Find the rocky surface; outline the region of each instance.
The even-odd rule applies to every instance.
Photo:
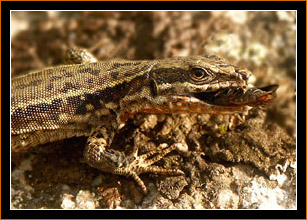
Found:
[[[128,152],[135,145],[140,147],[140,153],[153,149],[162,143],[181,143],[182,149],[171,153],[157,164],[166,168],[179,168],[185,172],[185,176],[166,176],[147,174],[141,176],[149,190],[149,194],[144,196],[132,179],[101,172],[88,166],[83,160],[82,155],[87,138],[73,138],[34,148],[26,152],[12,154],[11,187],[11,209],[46,209],[57,208],[70,209],[125,208],[186,209],[296,209],[296,37],[296,14],[292,11],[264,12],[256,11],[250,12],[238,11],[224,12],[220,11],[210,12],[23,12],[14,11],[12,15],[12,77],[29,71],[63,63],[65,51],[70,46],[77,46],[89,49],[101,60],[116,58],[135,59],[154,59],[168,57],[207,54],[216,54],[239,66],[247,67],[255,74],[255,86],[265,86],[269,84],[279,84],[276,100],[269,109],[253,109],[247,114],[225,115],[144,115],[140,114],[128,120],[127,124],[115,137],[113,145]]]

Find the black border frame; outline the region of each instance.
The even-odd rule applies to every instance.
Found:
[[[243,219],[247,218],[306,219],[306,150],[305,127],[299,125],[306,121],[305,115],[306,111],[305,106],[302,102],[306,100],[306,94],[303,90],[306,81],[306,43],[306,1],[244,1],[246,2],[239,1],[235,2],[229,1],[200,1],[186,2],[182,1],[178,2],[129,2],[125,1],[121,2],[81,2],[77,1],[71,2],[61,2],[53,1],[45,2],[31,1],[33,2],[19,1],[12,2],[6,1],[1,1],[1,44],[2,48],[1,53],[1,92],[2,108],[1,114],[2,118],[1,143],[1,178],[1,218],[8,219],[15,218],[19,219],[30,218],[34,219],[49,218],[106,218],[110,219],[119,218],[127,218],[140,219],[149,217],[152,219],[169,218],[174,219],[193,218],[197,219],[212,218],[228,218]],[[4,85],[9,84],[10,56],[10,10],[93,10],[97,9],[110,10],[194,10],[202,9],[209,10],[228,10],[232,9],[241,10],[297,10],[297,65],[298,63],[297,71],[297,101],[301,103],[297,109],[297,124],[298,131],[297,139],[299,155],[297,154],[298,159],[297,170],[299,174],[297,180],[297,210],[266,210],[262,211],[252,210],[181,210],[179,215],[177,210],[102,210],[98,213],[88,210],[83,211],[79,210],[10,210],[10,177],[9,160],[10,150],[8,146],[10,134],[9,110],[10,102],[8,87]],[[177,212],[170,216],[173,211]]]

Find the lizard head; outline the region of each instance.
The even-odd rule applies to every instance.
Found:
[[[215,56],[202,57],[202,55],[182,58],[160,60],[151,70],[152,76],[151,87],[154,95],[162,100],[162,96],[167,101],[162,105],[165,111],[166,106],[173,112],[219,113],[225,113],[242,112],[256,106],[262,106],[271,101],[278,86],[274,85],[262,88],[256,88],[248,81],[252,78],[249,70],[232,65],[228,63],[224,60]]]

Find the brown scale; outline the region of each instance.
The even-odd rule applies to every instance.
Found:
[[[69,60],[75,64],[52,67],[37,71],[12,79],[11,88],[12,97],[11,116],[12,152],[22,151],[34,146],[76,136],[89,136],[84,155],[87,163],[91,166],[105,172],[132,177],[145,194],[149,191],[139,176],[143,173],[153,173],[171,175],[185,175],[180,169],[166,169],[153,165],[172,151],[177,149],[177,143],[170,146],[163,144],[158,145],[156,149],[142,155],[138,155],[138,149],[133,149],[132,155],[127,155],[123,152],[115,150],[111,147],[114,135],[122,127],[129,116],[141,112],[146,113],[167,114],[191,112],[195,113],[226,114],[245,111],[251,107],[261,106],[273,100],[277,86],[273,85],[259,89],[253,88],[247,89],[248,79],[251,74],[248,70],[234,66],[215,56],[208,57],[196,56],[157,60],[135,61],[118,60],[99,62],[90,54],[82,49],[73,48],[69,53]]]

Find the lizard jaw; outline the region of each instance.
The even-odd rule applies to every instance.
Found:
[[[224,114],[229,114],[239,112],[244,112],[254,107],[264,106],[271,102],[275,98],[278,85],[271,85],[266,87],[260,88],[253,87],[249,88],[243,87],[231,87],[219,89],[215,91],[207,92],[194,93],[183,95],[177,96],[173,96],[169,98],[169,107],[172,113],[180,113],[184,112],[199,113]]]
[[[241,106],[246,105],[255,107],[258,106],[262,106],[272,101],[276,95],[276,91],[279,85],[270,85],[262,88],[258,88],[251,86],[247,87],[230,87],[218,90],[211,92],[193,93],[192,96],[198,99],[202,102],[204,102],[208,104],[226,106]]]
[[[257,89],[256,87],[246,88],[238,86],[219,89],[213,92],[206,92],[183,94],[179,95],[165,96],[165,102],[155,105],[143,106],[143,108],[123,113],[119,118],[121,123],[124,123],[129,116],[140,112],[145,113],[161,114],[192,113],[205,114],[203,113],[214,114],[229,114],[241,112],[245,112],[253,107],[263,106],[272,101],[276,94],[275,93],[278,87],[277,85],[273,85]]]
[[[124,125],[129,116],[138,113],[168,114],[177,113],[220,114],[229,114],[247,111],[254,107],[264,106],[269,103],[275,98],[278,85],[272,85],[261,88],[257,88],[250,85],[243,87],[240,86],[221,88],[214,91],[193,93],[177,95],[167,96],[163,96],[163,103],[159,103],[156,105],[149,105],[143,104],[140,109],[138,104],[136,108],[129,111],[124,111],[118,115],[117,121],[119,122],[121,129]]]

